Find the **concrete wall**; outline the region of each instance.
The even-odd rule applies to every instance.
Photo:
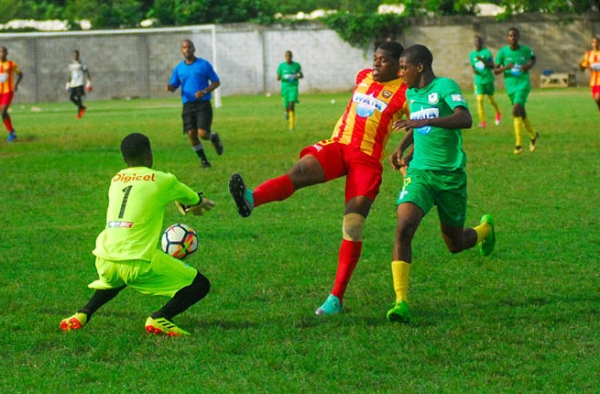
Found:
[[[182,60],[179,43],[187,37],[194,41],[198,56],[206,58],[215,65],[222,82],[220,95],[278,93],[280,84],[276,81],[276,66],[284,60],[284,51],[293,50],[294,58],[302,64],[305,78],[300,85],[301,92],[344,91],[352,88],[354,75],[359,69],[370,66],[373,47],[365,51],[353,47],[340,39],[337,33],[319,24],[310,23],[297,26],[280,26],[266,27],[248,24],[220,25],[215,28],[217,57],[213,59],[213,37],[206,27],[193,26],[178,28],[56,33],[0,34],[0,45],[8,47],[9,57],[20,65],[25,77],[15,98],[15,102],[63,101],[69,99],[63,90],[73,49],[80,49],[82,59],[89,65],[95,89],[87,99],[103,99],[133,97],[168,97],[165,86],[175,65]],[[539,75],[544,69],[577,74],[579,85],[586,85],[588,76],[578,70],[577,62],[588,47],[591,36],[600,32],[600,17],[594,13],[574,18],[570,24],[561,23],[561,17],[545,15],[522,15],[510,21],[499,22],[492,18],[472,17],[453,17],[429,19],[410,19],[408,26],[399,29],[396,35],[398,41],[407,46],[417,43],[427,45],[434,53],[434,69],[437,74],[454,78],[465,90],[472,87],[472,73],[468,63],[468,53],[473,50],[473,39],[476,34],[483,36],[488,47],[495,54],[505,43],[506,30],[514,25],[522,31],[521,43],[532,47],[538,58],[537,66],[531,71],[533,86],[539,85]],[[502,78],[496,78],[497,88],[503,87]]]

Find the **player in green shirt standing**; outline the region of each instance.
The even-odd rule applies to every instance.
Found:
[[[303,78],[301,66],[298,62],[293,61],[293,53],[289,50],[285,52],[285,62],[280,63],[277,70],[277,80],[281,82],[281,93],[285,110],[285,116],[288,121],[290,131],[295,130],[295,103],[299,103],[298,96],[299,79]]]
[[[106,227],[96,239],[96,247],[93,252],[96,257],[95,263],[99,278],[88,286],[96,291],[86,305],[71,316],[62,320],[59,327],[64,331],[77,330],[86,325],[97,310],[115,297],[127,286],[146,294],[167,296],[172,299],[146,319],[145,328],[148,333],[181,336],[190,334],[173,324],[171,319],[205,297],[210,289],[210,281],[194,268],[160,250],[157,246],[161,233],[166,205],[176,201],[183,214],[190,211],[195,214],[202,214],[202,210],[210,210],[215,204],[176,179],[173,174],[152,170],[153,156],[149,140],[144,134],[134,133],[125,137],[121,144],[121,151],[127,166],[112,178],[108,194],[109,201],[106,218]]]
[[[494,97],[495,89],[494,83],[495,79],[493,72],[495,66],[492,54],[488,48],[484,47],[483,38],[477,35],[474,40],[475,50],[470,53],[469,57],[474,75],[474,85],[480,122],[479,127],[487,127],[484,106],[484,97],[487,96],[495,111],[495,124],[499,125],[501,121],[501,113],[498,105]]]
[[[455,254],[479,244],[480,253],[487,256],[492,253],[495,245],[494,221],[491,215],[483,215],[479,225],[473,228],[464,228],[467,206],[467,176],[465,171],[466,155],[462,148],[462,128],[471,128],[472,120],[467,104],[458,85],[452,79],[436,77],[432,69],[433,56],[426,46],[414,45],[405,50],[399,59],[400,75],[407,86],[406,98],[410,108],[410,119],[400,119],[393,124],[395,129],[404,129],[407,133],[390,158],[392,167],[402,171],[406,170],[403,187],[397,201],[397,225],[392,257],[392,273],[396,300],[393,308],[387,312],[387,319],[392,322],[409,322],[408,291],[409,276],[412,260],[412,238],[425,215],[436,205],[443,238],[449,251]]]
[[[514,128],[515,136],[516,140],[514,154],[520,154],[523,152],[522,141],[522,132],[525,127],[531,138],[529,149],[532,153],[536,150],[539,133],[536,133],[526,113],[525,106],[529,94],[531,90],[529,71],[536,63],[536,57],[530,47],[519,44],[520,36],[520,31],[516,28],[512,27],[507,30],[507,39],[508,45],[501,48],[497,55],[495,60],[496,66],[494,70],[494,75],[504,74],[505,85],[508,96],[513,106]]]

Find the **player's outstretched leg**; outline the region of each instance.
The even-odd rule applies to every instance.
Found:
[[[340,301],[338,297],[337,297],[332,294],[330,294],[326,300],[314,313],[318,316],[322,316],[333,315],[338,313],[342,311],[342,306]]]
[[[481,224],[486,223],[490,225],[491,229],[489,233],[479,244],[479,250],[481,255],[485,256],[489,256],[493,252],[495,245],[496,241],[495,232],[495,225],[494,220],[492,216],[488,214],[483,215],[480,221]]]
[[[88,318],[86,314],[78,312],[71,316],[62,320],[60,323],[60,329],[64,331],[71,331],[80,329],[84,327],[88,322]]]
[[[148,317],[146,321],[145,326],[146,331],[150,334],[164,334],[173,337],[185,336],[189,336],[190,333],[180,328],[173,323],[169,320],[165,318],[159,318],[153,319],[152,317]]]
[[[252,190],[248,189],[243,180],[240,174],[235,173],[231,177],[229,183],[229,190],[236,204],[239,215],[243,217],[248,217],[252,212],[254,205],[254,200]]]

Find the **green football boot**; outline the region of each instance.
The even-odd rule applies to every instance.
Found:
[[[387,319],[391,322],[405,323],[409,323],[411,317],[407,301],[400,301],[395,303],[394,307],[388,311],[386,315]]]
[[[480,254],[484,256],[489,256],[493,252],[495,245],[496,241],[495,230],[495,225],[494,220],[492,216],[488,214],[481,216],[480,224],[487,223],[491,226],[491,230],[487,237],[482,240],[478,245]]]

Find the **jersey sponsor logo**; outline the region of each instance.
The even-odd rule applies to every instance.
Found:
[[[410,118],[415,120],[422,119],[430,119],[439,117],[439,108],[435,107],[431,108],[423,108],[418,111],[411,112]],[[432,131],[432,126],[426,126],[424,127],[414,129],[419,133],[425,135]]]
[[[112,180],[112,182],[122,182],[126,183],[134,181],[146,181],[155,182],[155,174],[138,175],[134,173],[134,174],[131,175],[119,173]]]
[[[1,73],[3,74],[0,74],[0,83],[4,83],[8,80],[9,74],[5,73]]]
[[[368,117],[372,115],[376,111],[383,112],[387,107],[387,103],[375,98],[373,95],[369,95],[362,93],[356,92],[353,97],[353,102],[357,104],[356,107],[356,112],[358,116],[363,117]]]
[[[120,221],[109,221],[107,225],[107,227],[112,228],[129,228],[133,227],[133,223],[132,222]]]

